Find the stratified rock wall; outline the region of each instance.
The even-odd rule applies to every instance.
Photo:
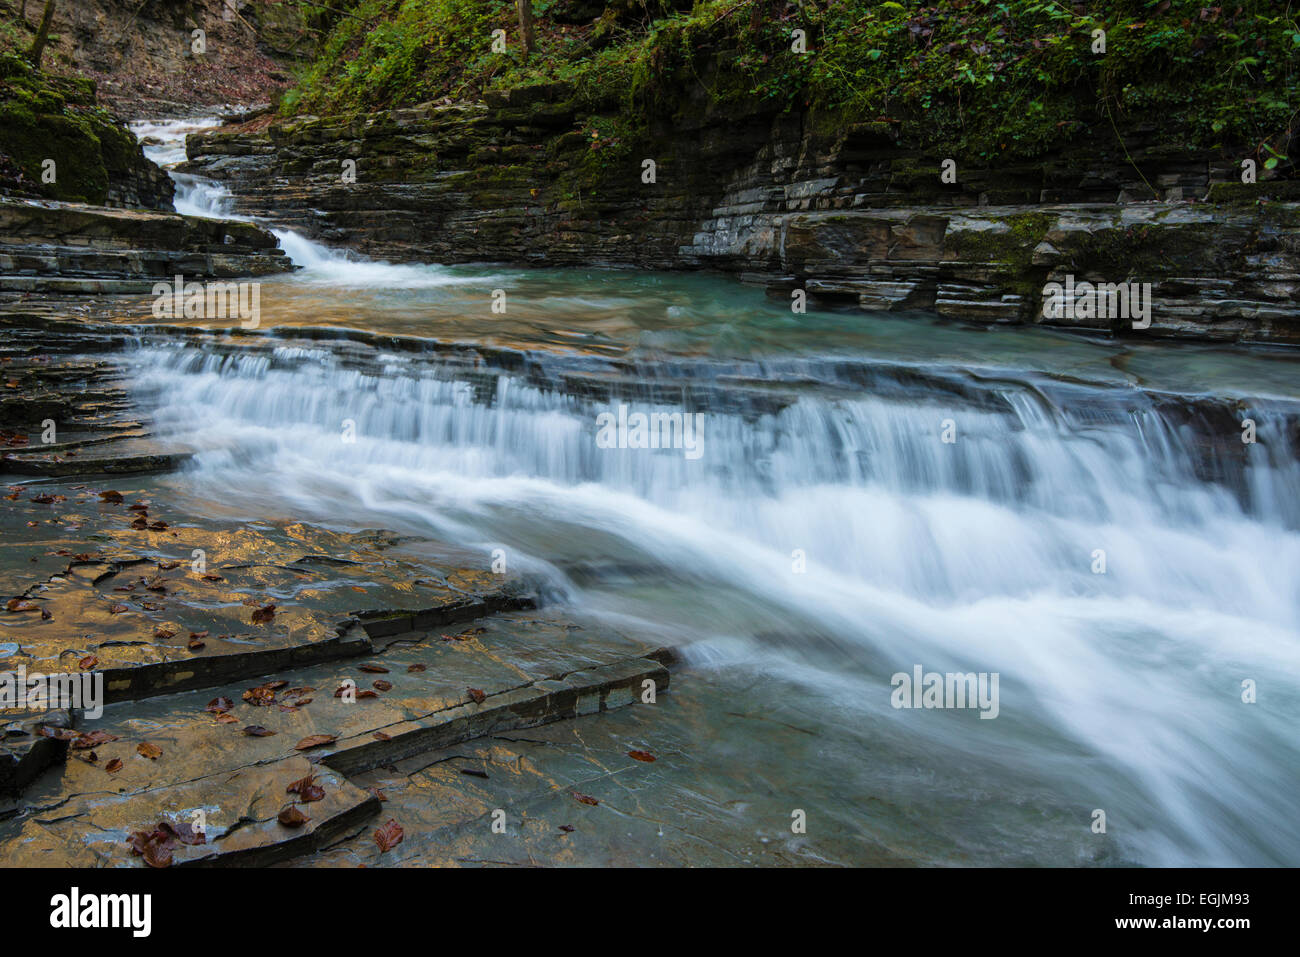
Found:
[[[707,267],[733,271],[783,297],[803,289],[811,301],[875,310],[923,309],[975,322],[1043,322],[1120,333],[1226,340],[1300,342],[1300,204],[1295,181],[1240,185],[1237,162],[1220,154],[1180,152],[1143,139],[1143,134],[1004,168],[956,169],[956,183],[941,181],[942,157],[919,156],[898,146],[887,123],[850,125],[795,115],[683,115],[644,146],[606,149],[596,133],[582,129],[562,87],[541,86],[515,90],[481,104],[437,104],[347,118],[307,118],[194,135],[188,143],[192,171],[226,180],[239,197],[239,208],[376,257],[441,262],[502,261],[560,265],[615,264],[667,269]],[[1076,282],[1151,283],[1150,327],[1134,329],[1128,317],[1083,315],[1043,319],[1043,286],[1073,278]]]

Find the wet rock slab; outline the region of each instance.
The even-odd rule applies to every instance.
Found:
[[[322,846],[276,830],[265,812],[276,796],[267,781],[286,778],[277,768],[293,766],[292,782],[314,771],[327,792],[342,795],[342,806],[307,804],[302,811],[322,821],[322,839],[335,837],[378,809],[367,793],[342,787],[343,775],[389,765],[398,758],[478,737],[606,711],[638,701],[648,679],[661,695],[670,681],[663,664],[644,655],[666,656],[662,649],[605,629],[590,629],[554,615],[520,611],[495,615],[445,632],[408,633],[355,662],[323,664],[265,676],[250,689],[248,683],[109,705],[100,719],[83,723],[66,763],[48,770],[22,794],[23,813],[0,825],[0,853],[37,864],[141,862],[101,843],[97,835],[110,834],[109,844],[201,808],[219,831],[247,818],[258,823],[257,837],[214,841],[220,862],[281,860]],[[184,861],[198,860],[201,849],[186,848]],[[350,681],[355,694],[334,695]]]

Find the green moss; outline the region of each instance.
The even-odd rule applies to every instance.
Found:
[[[108,113],[94,106],[94,85],[88,80],[46,76],[15,55],[0,53],[0,149],[23,174],[26,186],[46,198],[102,204],[106,200],[110,180],[127,176],[139,160],[139,146],[131,133],[116,123]],[[42,182],[45,160],[55,160],[55,182]]]
[[[1104,0],[1080,6],[1041,0],[853,0],[784,6],[734,0],[617,0],[588,24],[571,25],[551,19],[553,0],[536,0],[538,49],[526,59],[519,47],[513,2],[497,0],[338,0],[347,16],[335,16],[320,55],[285,102],[285,110],[345,113],[408,104],[443,96],[470,97],[560,81],[572,90],[562,105],[582,115],[616,117],[630,130],[730,119],[748,114],[812,111],[816,130],[830,136],[851,125],[912,150],[983,164],[1036,156],[1083,141],[1117,143],[1139,128],[1152,127],[1168,142],[1204,147],[1227,144],[1266,156],[1280,148],[1300,97],[1300,28],[1294,13],[1268,0],[1206,8],[1200,0]],[[492,52],[492,30],[505,30],[507,50]],[[806,54],[791,49],[796,28],[806,34]],[[1106,30],[1106,51],[1094,52],[1093,30]]]

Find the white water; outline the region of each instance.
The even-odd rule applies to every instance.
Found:
[[[1280,424],[1265,412],[1246,468],[1225,463],[1226,476],[1250,491],[1248,509],[1230,489],[1197,476],[1194,437],[1165,419],[1140,395],[1081,390],[1076,401],[1097,411],[1084,418],[1014,384],[990,389],[989,405],[905,390],[888,398],[813,385],[779,413],[747,417],[715,404],[662,409],[706,412],[703,457],[694,462],[675,451],[597,449],[596,415],[612,406],[573,398],[549,372],[528,381],[501,372],[489,395],[435,361],[387,355],[361,370],[328,349],[286,343],[266,352],[219,356],[194,343],[146,342],[133,357],[141,396],[158,402],[158,424],[201,450],[188,482],[196,493],[256,516],[270,507],[320,522],[411,531],[482,550],[505,547],[513,566],[543,577],[565,602],[624,626],[660,633],[720,666],[774,672],[826,701],[836,719],[863,726],[908,758],[889,771],[930,776],[935,789],[1006,795],[1004,803],[980,801],[981,826],[1028,844],[1059,830],[1079,860],[1093,859],[1092,811],[1101,808],[1123,859],[1152,865],[1300,863],[1300,826],[1293,805],[1300,782],[1300,466],[1285,456]],[[969,712],[896,711],[890,707],[890,676],[918,664],[937,671],[999,672],[1002,714],[988,722]],[[442,268],[357,262],[289,233],[277,234],[309,282],[369,285],[380,290],[437,277]],[[1242,680],[1258,682],[1259,703],[1241,702]],[[954,445],[940,441],[941,421],[958,426]],[[1091,571],[1095,549],[1106,550],[1106,574]],[[344,420],[356,422],[356,444],[340,440]],[[806,573],[791,570],[794,550],[807,553]]]

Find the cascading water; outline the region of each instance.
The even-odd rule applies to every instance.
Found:
[[[1094,809],[1104,809],[1122,861],[1149,864],[1292,864],[1300,859],[1300,827],[1291,804],[1300,782],[1300,495],[1300,470],[1292,446],[1298,406],[1288,397],[1241,399],[1259,424],[1258,443],[1242,446],[1233,405],[1107,385],[1065,384],[1034,372],[878,363],[865,345],[851,355],[702,356],[629,350],[617,360],[588,352],[395,352],[363,337],[323,345],[284,330],[249,345],[144,332],[130,359],[138,393],[162,430],[199,450],[182,482],[195,496],[251,516],[268,509],[338,525],[397,529],[484,551],[501,548],[559,601],[627,629],[662,634],[723,675],[775,676],[776,685],[735,679],[751,707],[780,707],[772,695],[795,694],[814,702],[824,717],[809,763],[872,817],[872,827],[920,848],[924,833],[960,844],[963,815],[1035,864],[1100,861],[1090,829]],[[449,269],[356,262],[290,234],[280,238],[302,270],[285,287],[361,286],[377,297],[459,281]],[[962,710],[914,712],[891,706],[891,675],[925,670],[1000,674],[1000,709],[995,721]],[[697,458],[680,448],[603,448],[597,441],[601,413],[702,414]],[[868,809],[861,787],[877,787],[903,810]],[[192,183],[183,201],[221,206],[210,186]],[[871,741],[871,754],[835,745],[851,728]],[[796,789],[799,772],[773,765],[764,777]],[[571,296],[595,296],[588,276],[569,278]],[[1243,702],[1242,681],[1257,683],[1258,702]],[[727,320],[761,329],[754,310]]]

